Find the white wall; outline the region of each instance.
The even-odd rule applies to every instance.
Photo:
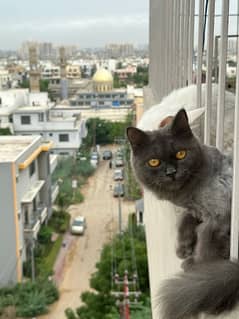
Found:
[[[28,101],[28,89],[14,89],[16,90],[12,90],[0,91],[0,97],[2,100],[2,104],[0,107],[5,107],[7,108],[12,107],[12,109],[13,109],[20,106],[26,105]]]
[[[48,103],[48,93],[44,92],[39,92],[41,93],[30,93],[29,96],[29,105],[32,106],[35,104],[35,106],[46,106]]]

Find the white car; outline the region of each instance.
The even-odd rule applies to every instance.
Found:
[[[83,235],[85,231],[86,226],[86,222],[85,217],[81,216],[78,216],[74,218],[72,223],[71,226],[71,233],[74,234],[79,235]]]
[[[117,181],[123,180],[123,170],[121,169],[117,169],[115,170],[114,171],[114,180]]]

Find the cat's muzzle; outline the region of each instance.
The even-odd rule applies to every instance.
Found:
[[[166,168],[166,176],[174,176],[176,174],[177,170],[178,169],[174,168],[176,167],[170,164],[168,164]]]

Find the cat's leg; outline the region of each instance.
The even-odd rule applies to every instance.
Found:
[[[194,217],[189,213],[185,212],[179,223],[178,227],[177,246],[176,253],[179,258],[183,259],[187,258],[192,255],[197,241],[197,234],[196,229],[200,223],[199,220]]]
[[[183,269],[186,270],[193,266],[192,265],[196,263],[200,263],[212,261],[219,259],[225,259],[229,258],[230,248],[230,222],[229,218],[219,219],[215,219],[211,218],[206,221],[200,224],[197,229],[197,242],[193,256],[186,259],[182,265]]]

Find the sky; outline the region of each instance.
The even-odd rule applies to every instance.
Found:
[[[19,48],[22,42],[35,40],[40,41],[52,42],[56,44],[78,44],[81,48],[92,47],[101,47],[108,43],[122,43],[129,42],[135,44],[148,44],[148,38],[149,0],[48,0],[41,0],[37,1],[31,0],[0,0],[0,49],[15,49]]]

